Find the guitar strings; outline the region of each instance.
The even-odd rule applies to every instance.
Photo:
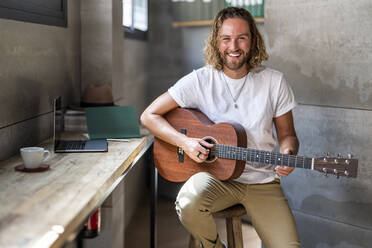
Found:
[[[249,162],[256,162],[265,164],[280,165],[285,165],[295,167],[310,168],[311,164],[311,160],[312,159],[300,156],[283,154],[275,152],[270,152],[251,149],[226,145],[217,144],[213,152],[217,157],[228,158],[238,160],[243,160]]]

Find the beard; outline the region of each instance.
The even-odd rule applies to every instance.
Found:
[[[249,59],[249,55],[248,54],[243,52],[244,51],[239,51],[237,52],[241,52],[241,54],[239,60],[233,59],[234,60],[229,59],[229,57],[228,52],[224,52],[222,55],[220,52],[220,57],[222,61],[224,66],[231,70],[237,70],[241,68],[242,66],[246,65]]]

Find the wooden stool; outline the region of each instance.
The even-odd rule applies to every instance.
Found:
[[[213,217],[218,218],[226,218],[226,228],[227,236],[228,248],[243,248],[242,225],[241,218],[246,212],[245,208],[240,204],[228,208],[215,213],[213,213]],[[200,248],[200,242],[194,239],[192,235],[190,235],[189,248]]]

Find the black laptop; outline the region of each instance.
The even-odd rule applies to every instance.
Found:
[[[83,152],[107,152],[108,148],[107,139],[78,140],[68,140],[62,139],[62,133],[64,129],[64,115],[62,107],[61,97],[57,97],[59,98],[54,99],[54,139],[53,137],[54,143],[54,150],[56,153]]]

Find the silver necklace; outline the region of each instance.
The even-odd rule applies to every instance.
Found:
[[[243,89],[247,79],[247,77],[249,73],[247,73],[245,77],[244,82],[238,91],[238,92],[235,96],[235,98],[233,95],[227,82],[225,73],[222,71],[225,84],[226,84],[228,91],[234,103],[234,108],[238,108],[238,106],[236,102],[238,99],[242,91],[242,89]]]

